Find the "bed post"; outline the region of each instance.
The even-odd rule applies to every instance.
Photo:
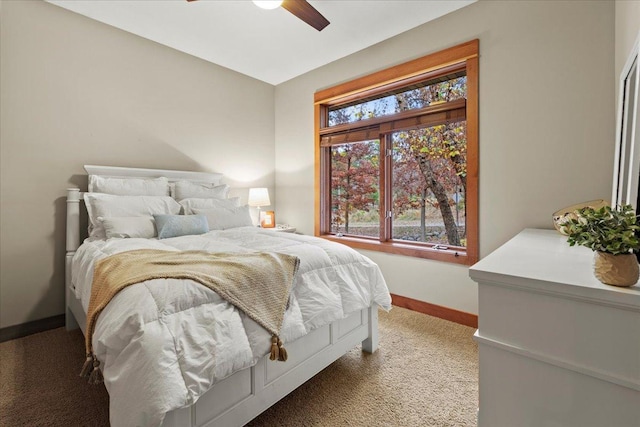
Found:
[[[374,303],[368,309],[369,320],[368,325],[368,338],[362,341],[362,350],[368,353],[373,353],[377,350],[379,341],[378,336],[378,305]]]
[[[80,243],[80,223],[79,218],[80,188],[67,188],[66,215],[66,245],[65,268],[65,297],[66,301],[65,308],[65,324],[67,330],[77,329],[79,326],[69,306],[69,303],[73,297],[71,287],[71,267],[72,259]]]

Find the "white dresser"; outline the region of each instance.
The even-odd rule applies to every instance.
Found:
[[[470,277],[478,283],[479,303],[479,327],[475,337],[479,345],[479,427],[569,427],[640,427],[640,284],[629,288],[619,288],[602,284],[592,275],[592,251],[583,247],[570,247],[563,236],[553,230],[526,229],[492,253],[470,268]]]

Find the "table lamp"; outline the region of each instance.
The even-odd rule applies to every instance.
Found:
[[[257,207],[259,214],[259,226],[263,218],[264,213],[261,209],[262,206],[268,206],[271,204],[270,202],[268,190],[267,188],[250,188],[249,190],[248,205],[252,207]]]

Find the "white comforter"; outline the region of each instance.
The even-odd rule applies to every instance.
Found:
[[[214,292],[194,281],[173,279],[157,279],[128,287],[117,294],[99,317],[93,338],[93,349],[101,363],[105,384],[110,396],[110,418],[112,426],[160,425],[168,411],[192,404],[216,382],[254,364],[270,350],[270,334]],[[72,280],[86,313],[89,302],[94,261],[124,251],[147,248],[177,251],[191,249],[219,252],[273,251],[298,256],[302,262],[295,278],[290,301],[280,336],[286,344],[317,328],[375,303],[386,309],[390,308],[390,295],[379,269],[371,260],[346,246],[313,237],[284,233],[279,233],[248,227],[162,240],[150,239],[114,239],[84,242],[74,257]]]

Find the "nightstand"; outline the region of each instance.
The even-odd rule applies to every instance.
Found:
[[[281,232],[294,233],[296,230],[296,228],[291,226],[287,224],[276,224],[276,226],[272,228],[262,228],[263,230],[277,232]]]

